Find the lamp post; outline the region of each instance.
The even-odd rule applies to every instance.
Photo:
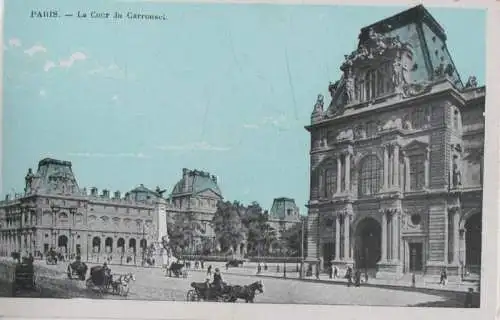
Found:
[[[74,225],[75,220],[74,218],[77,211],[77,208],[75,207],[71,207],[69,210],[72,217],[72,219],[69,230],[70,240],[71,240],[69,254],[70,260],[71,258],[72,252],[74,244],[74,236],[72,232],[72,228]]]
[[[304,266],[304,229],[305,221],[302,217],[301,234],[301,246],[300,250],[301,252],[301,259],[300,274],[300,278],[303,278]]]

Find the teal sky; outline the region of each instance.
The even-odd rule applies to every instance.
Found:
[[[95,186],[125,192],[142,183],[152,188],[158,185],[170,191],[180,178],[183,167],[208,171],[218,176],[224,197],[229,200],[256,201],[268,209],[274,197],[285,196],[295,198],[302,211],[309,196],[309,136],[303,127],[309,123],[312,109],[318,92],[328,96],[327,85],[340,77],[339,67],[345,55],[355,49],[360,28],[406,9],[402,7],[325,6],[295,5],[179,4],[101,1],[43,1],[44,5],[64,12],[91,11],[165,13],[169,21],[112,21],[69,18],[51,19],[30,19],[30,11],[40,7],[40,1],[5,0],[4,49],[3,152],[2,193],[21,192],[24,185],[24,175],[29,167],[36,169],[39,160],[47,156],[71,161],[81,187]],[[475,74],[482,85],[485,80],[485,14],[484,10],[427,8],[447,32],[448,46],[462,79]]]

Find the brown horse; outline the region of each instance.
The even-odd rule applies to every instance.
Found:
[[[230,294],[231,298],[229,300],[230,302],[234,302],[238,299],[243,299],[247,303],[253,303],[257,291],[258,291],[263,294],[263,285],[262,281],[258,281],[246,286],[241,286],[237,285],[231,287],[231,291]]]

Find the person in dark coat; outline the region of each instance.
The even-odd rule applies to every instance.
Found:
[[[358,287],[360,286],[361,274],[361,273],[358,268],[355,272],[354,281],[355,279],[355,286]]]
[[[332,267],[334,268],[333,271],[333,275],[334,279],[338,278],[338,270],[337,266]]]
[[[466,293],[464,305],[465,308],[472,308],[473,306],[473,289],[471,288],[469,288],[467,293]]]
[[[446,269],[444,268],[443,268],[440,275],[440,280],[439,284],[442,285],[446,285],[447,277]]]
[[[215,272],[213,276],[213,286],[220,292],[222,291],[223,287],[223,283],[221,274],[219,268],[215,268]]]
[[[207,274],[209,277],[212,273],[212,265],[209,265],[207,269]]]
[[[352,283],[352,279],[353,275],[352,272],[352,268],[349,266],[347,269],[345,277],[347,279],[348,283],[347,282],[348,287],[350,287]]]
[[[333,277],[333,267],[331,264],[328,269],[329,273],[329,279],[332,279]]]

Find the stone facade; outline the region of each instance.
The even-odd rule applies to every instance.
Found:
[[[270,226],[276,230],[278,238],[281,236],[281,232],[287,230],[292,227],[297,223],[301,223],[300,212],[299,207],[295,204],[295,200],[290,198],[280,197],[282,198],[276,198],[273,200],[273,204],[269,213],[269,218],[268,222]]]
[[[211,225],[212,219],[217,209],[217,202],[223,200],[223,197],[217,181],[217,177],[207,172],[196,170],[192,170],[184,168],[182,172],[182,177],[174,187],[168,201],[169,205],[168,214],[172,217],[177,214],[186,214],[190,213],[194,215],[195,219],[200,223],[201,229],[197,236],[193,241],[194,249],[199,248],[203,245],[203,241],[211,241],[214,248],[218,246],[215,242],[215,234]]]
[[[311,117],[311,124],[305,128],[311,133],[310,200],[308,204],[308,251],[306,262],[322,268],[332,264],[342,267],[352,265],[376,276],[392,276],[409,272],[435,274],[446,268],[449,275],[479,271],[481,252],[482,182],[483,176],[485,87],[478,87],[474,76],[463,84],[448,52],[444,31],[423,6],[419,6],[362,29],[357,50],[347,56],[341,67],[343,74],[341,80],[330,84],[331,102],[324,110],[324,97],[319,95]]]
[[[91,188],[89,193],[85,189],[80,189],[72,169],[71,162],[47,158],[40,161],[36,174],[30,168],[25,178],[26,182],[25,193],[16,195],[12,199],[8,196],[0,204],[0,254],[7,257],[13,252],[30,253],[37,257],[43,257],[52,247],[68,259],[79,254],[84,261],[132,264],[142,264],[148,247],[152,244],[158,245],[167,236],[166,203],[161,197],[161,193],[151,191],[142,185],[129,192],[123,198],[118,190],[111,196],[109,190],[103,190],[100,195],[97,188]]]

